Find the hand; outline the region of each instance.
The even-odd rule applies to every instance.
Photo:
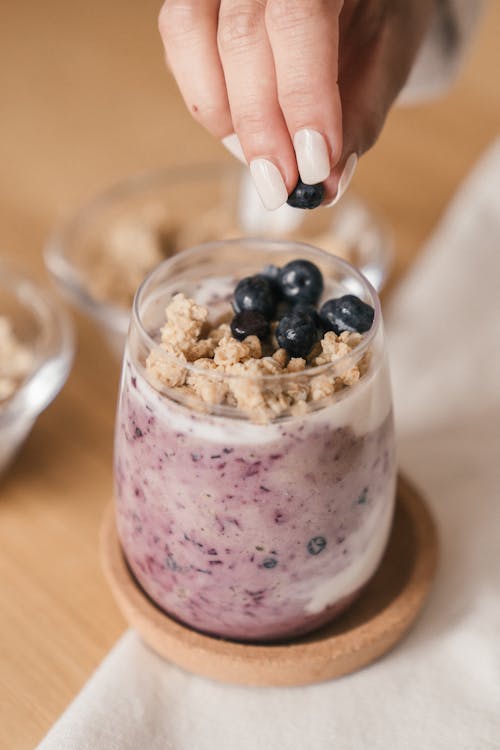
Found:
[[[160,12],[159,25],[167,59],[190,113],[212,134],[223,141],[234,153],[240,146],[265,206],[273,210],[282,205],[297,183],[298,175],[308,184],[325,183],[327,202],[338,199],[350,180],[359,156],[373,145],[379,134],[391,105],[405,82],[428,24],[434,0],[263,0],[166,0]]]

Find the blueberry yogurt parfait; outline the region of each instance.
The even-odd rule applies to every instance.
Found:
[[[275,641],[301,636],[331,621],[358,596],[379,565],[388,539],[394,507],[396,471],[391,392],[379,302],[375,291],[359,272],[343,260],[304,244],[246,239],[207,244],[186,251],[164,262],[146,278],[136,294],[123,367],[115,440],[115,487],[117,526],[124,555],[139,585],[160,608],[178,621],[207,634],[246,642]]]

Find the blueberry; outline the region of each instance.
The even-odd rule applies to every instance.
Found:
[[[269,264],[264,267],[262,274],[263,276],[273,281],[277,281],[279,275],[280,269],[279,267],[273,264]]]
[[[313,209],[319,206],[322,202],[324,198],[324,188],[322,182],[314,185],[308,185],[299,180],[297,184],[287,200],[288,205],[296,208],[307,209]]]
[[[234,316],[231,322],[231,330],[233,337],[241,341],[248,336],[253,335],[257,336],[260,340],[264,340],[269,335],[269,322],[261,313],[255,310],[243,310]]]
[[[366,504],[367,500],[368,491],[368,487],[365,487],[360,494],[357,500],[357,504],[361,505]]]
[[[268,320],[272,319],[276,306],[275,292],[272,281],[263,275],[258,274],[242,279],[237,285],[234,294],[233,306],[236,313],[241,312],[244,310],[252,310],[260,312]]]
[[[284,316],[280,321],[276,330],[276,336],[279,346],[284,349],[293,357],[306,357],[318,338],[318,330],[312,315],[307,312],[299,311],[292,311]]]
[[[279,283],[282,295],[288,300],[294,304],[298,302],[312,304],[316,304],[323,290],[323,278],[321,272],[316,265],[309,261],[305,260],[294,260],[285,265],[281,270],[279,276]]]
[[[275,320],[279,320],[285,315],[291,311],[293,306],[288,300],[284,299],[280,299],[277,304],[277,307],[275,313]]]
[[[313,319],[318,330],[322,330],[322,322],[318,312],[315,306],[308,303],[298,302],[293,307],[293,312],[303,312],[309,314]]]
[[[175,560],[170,555],[166,557],[165,562],[165,566],[171,570],[175,572],[180,570],[179,566]]]
[[[330,330],[338,334],[345,331],[364,333],[370,329],[372,325],[374,317],[374,309],[369,305],[354,295],[345,295],[342,297],[329,300],[323,304],[320,310],[320,316],[326,330]]]
[[[310,555],[317,555],[323,551],[327,543],[325,537],[321,536],[317,536],[312,538],[311,538],[307,544],[307,549]]]
[[[270,283],[274,299],[277,303],[279,305],[281,297],[281,292],[279,284],[279,275],[281,269],[277,266],[273,264],[267,264],[263,269],[260,275],[267,279]],[[274,317],[277,317],[276,308],[274,312]]]

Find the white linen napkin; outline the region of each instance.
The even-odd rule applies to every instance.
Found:
[[[500,748],[500,303],[500,140],[485,155],[452,204],[420,262],[397,293],[387,314],[401,466],[425,493],[437,519],[441,537],[441,558],[437,578],[427,606],[409,636],[375,665],[339,680],[303,688],[245,688],[219,684],[184,672],[154,655],[131,630],[124,635],[40,746],[41,750],[248,750],[317,750],[327,748],[338,750],[463,750]]]

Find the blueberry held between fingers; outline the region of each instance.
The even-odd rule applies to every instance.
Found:
[[[288,205],[296,208],[307,209],[313,209],[319,206],[322,202],[324,198],[324,188],[322,182],[314,185],[308,185],[299,180],[297,184],[287,200]]]
[[[243,310],[235,315],[231,322],[231,330],[233,337],[241,341],[248,336],[253,335],[257,336],[260,340],[264,340],[268,335],[270,330],[268,320],[259,312],[255,310]]]
[[[252,310],[260,312],[268,321],[273,317],[276,306],[275,290],[273,281],[260,274],[252,276],[243,278],[237,285],[234,293],[233,306],[236,313],[241,312],[244,310]]]
[[[320,310],[320,315],[324,328],[339,334],[344,331],[363,333],[369,330],[373,324],[374,314],[374,309],[369,305],[354,295],[345,295],[339,298],[329,300],[324,303]]]
[[[295,304],[299,302],[307,303],[312,305],[316,304],[323,290],[323,278],[321,272],[316,265],[309,261],[305,260],[294,260],[285,265],[281,270],[278,279],[281,292],[284,298]]]
[[[276,338],[280,347],[285,349],[292,357],[306,357],[318,339],[318,331],[313,316],[307,312],[301,311],[292,311],[284,316],[280,321],[276,330]]]

